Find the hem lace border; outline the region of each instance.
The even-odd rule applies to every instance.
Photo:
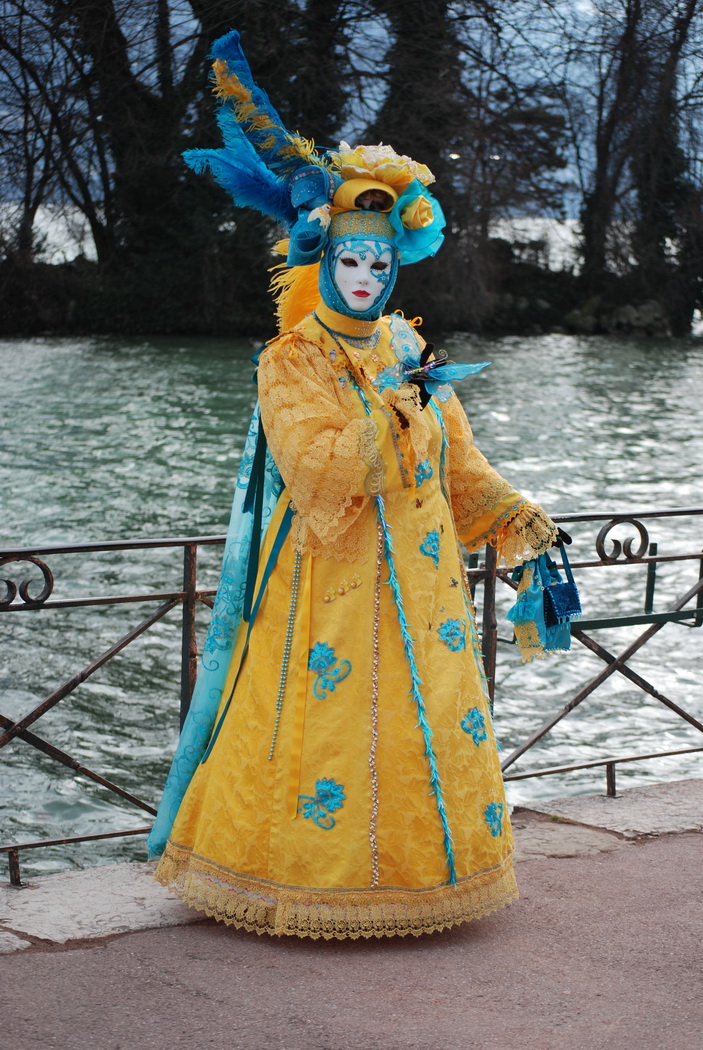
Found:
[[[153,878],[180,896],[187,905],[229,925],[256,933],[330,939],[351,939],[431,933],[483,917],[517,900],[519,896],[510,854],[495,866],[459,880],[455,886],[445,884],[422,890],[393,887],[362,889],[309,889],[284,885],[231,871],[194,853],[189,848],[169,842]]]

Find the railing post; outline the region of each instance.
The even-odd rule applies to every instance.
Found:
[[[12,849],[8,851],[8,858],[10,881],[10,886],[17,888],[22,888],[20,872],[19,853],[19,849]]]
[[[616,788],[616,770],[615,763],[611,762],[606,764],[606,793],[608,797],[616,797],[617,793]]]
[[[644,612],[648,614],[653,612],[654,606],[654,596],[656,580],[657,563],[655,561],[647,563],[646,593],[645,596]],[[648,556],[655,557],[658,552],[658,544],[654,542],[649,545]]]
[[[197,648],[195,628],[195,602],[197,567],[197,544],[185,544],[184,549],[184,563],[183,586],[184,595],[182,618],[181,694],[180,703],[180,724],[182,728],[189,709],[197,671]]]
[[[497,643],[497,622],[495,605],[497,556],[495,548],[491,544],[487,544],[485,550],[485,570],[483,600],[482,635],[481,645],[484,669],[487,679],[487,688],[492,712],[494,698]]]

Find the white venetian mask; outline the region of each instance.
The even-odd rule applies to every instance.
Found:
[[[353,249],[342,247],[336,254],[333,273],[333,279],[339,293],[346,304],[352,311],[363,313],[369,310],[383,298],[387,290],[393,269],[393,248],[382,242],[370,240],[357,243]]]

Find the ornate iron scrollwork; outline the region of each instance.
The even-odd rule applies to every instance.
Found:
[[[21,604],[32,608],[40,606],[47,601],[53,590],[54,578],[50,569],[42,560],[35,556],[17,554],[19,555],[8,555],[0,557],[0,567],[12,562],[28,562],[38,567],[42,573],[44,584],[39,594],[32,596],[29,592],[30,585],[39,582],[27,577],[17,584],[11,579],[0,577],[0,582],[5,583],[6,593],[0,601],[0,610],[6,610],[12,605],[18,593],[21,599]]]
[[[626,561],[636,561],[644,557],[647,552],[649,544],[649,535],[645,526],[638,520],[634,518],[616,518],[605,524],[598,533],[595,544],[596,550],[601,561],[611,563],[618,561],[623,554]],[[639,535],[639,547],[633,552],[632,547],[636,537],[632,536],[622,541],[608,534],[616,527],[621,525],[632,525]],[[611,553],[606,553],[605,542],[608,537],[612,545]]]

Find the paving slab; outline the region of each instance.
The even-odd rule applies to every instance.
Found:
[[[309,941],[252,935],[210,921],[134,933],[77,946],[39,946],[0,959],[0,984],[3,1000],[0,1045],[8,1050],[300,1050],[666,1050],[701,1050],[703,984],[702,835],[685,833],[630,842],[620,849],[562,859],[532,859],[517,866],[521,901],[483,919],[439,934],[368,941]]]
[[[29,879],[27,886],[16,888],[7,885],[0,887],[0,929],[56,943],[85,938],[97,938],[129,931],[171,926],[196,921],[199,916],[163,887],[153,881],[154,864],[127,863]]]
[[[602,794],[575,796],[535,803],[530,807],[533,811],[585,825],[610,830],[628,838],[694,831],[703,831],[703,779],[687,779],[668,783],[648,785],[625,790],[613,797]]]
[[[31,946],[31,942],[21,938],[9,931],[0,929],[0,955],[8,954]]]
[[[60,944],[77,939],[101,938],[130,931],[173,926],[202,920],[202,916],[186,906],[174,895],[152,880],[154,863],[125,863],[80,871],[32,878],[21,888],[0,886],[0,952],[6,953],[27,948],[32,944],[20,935]],[[608,833],[554,820],[546,815],[526,810],[515,810],[516,860],[550,857],[565,858],[591,854],[621,848],[625,843],[623,839]]]
[[[626,847],[631,844],[630,840],[614,833],[567,822],[560,818],[521,807],[514,810],[511,818],[515,836],[515,858],[517,862],[539,858],[568,858],[606,852]]]

